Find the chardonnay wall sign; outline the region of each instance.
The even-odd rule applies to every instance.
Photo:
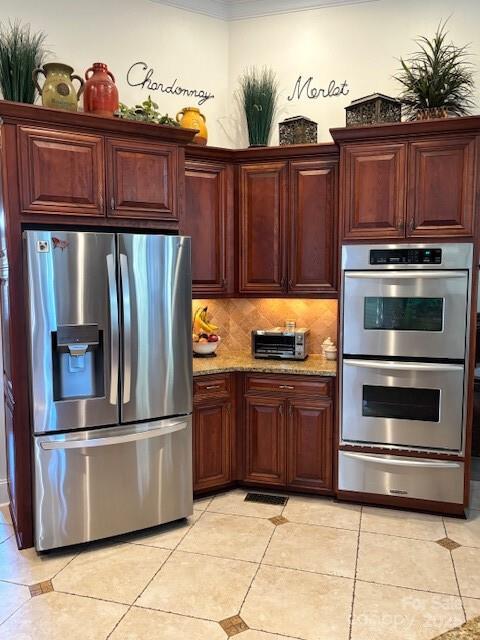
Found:
[[[138,61],[131,65],[127,72],[126,80],[129,86],[145,89],[149,92],[159,92],[176,96],[182,96],[194,98],[200,106],[209,100],[213,99],[214,95],[210,90],[184,87],[178,84],[178,79],[164,81],[155,76],[155,68],[142,61]]]

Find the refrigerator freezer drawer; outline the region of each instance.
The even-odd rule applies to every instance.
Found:
[[[35,547],[40,551],[89,541],[129,532],[176,520],[191,515],[193,511],[192,478],[191,416],[147,423],[63,434],[34,437],[35,471]]]
[[[434,460],[386,455],[339,451],[339,473],[338,490],[343,491],[350,491],[373,494],[405,497],[433,501],[462,504],[464,493],[464,463],[453,461]]]

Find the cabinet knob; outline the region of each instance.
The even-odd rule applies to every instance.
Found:
[[[220,385],[216,384],[218,385],[208,385],[205,387],[207,390],[216,389],[220,388]]]
[[[284,389],[293,390],[296,388],[292,385],[279,385],[279,389]]]
[[[414,231],[415,227],[415,221],[413,217],[412,217],[409,222],[409,231],[410,233]]]
[[[114,197],[111,197],[110,207],[112,211],[113,210],[115,209],[115,201]]]

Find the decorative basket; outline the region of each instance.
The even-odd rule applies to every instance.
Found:
[[[379,93],[375,93],[352,101],[349,106],[345,107],[346,113],[346,126],[348,127],[368,125],[380,123],[397,122],[401,122],[401,101]]]
[[[279,145],[304,144],[317,144],[317,123],[307,117],[301,116],[295,116],[286,119],[279,123]]]

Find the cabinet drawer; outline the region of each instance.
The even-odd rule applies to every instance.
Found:
[[[246,378],[246,392],[269,392],[286,394],[291,395],[312,395],[318,397],[329,397],[331,394],[331,380],[324,378],[301,376],[287,376],[282,374],[277,376],[248,375]]]
[[[209,376],[201,376],[194,378],[193,386],[194,400],[204,399],[212,397],[229,395],[231,390],[231,375],[211,375]]]

